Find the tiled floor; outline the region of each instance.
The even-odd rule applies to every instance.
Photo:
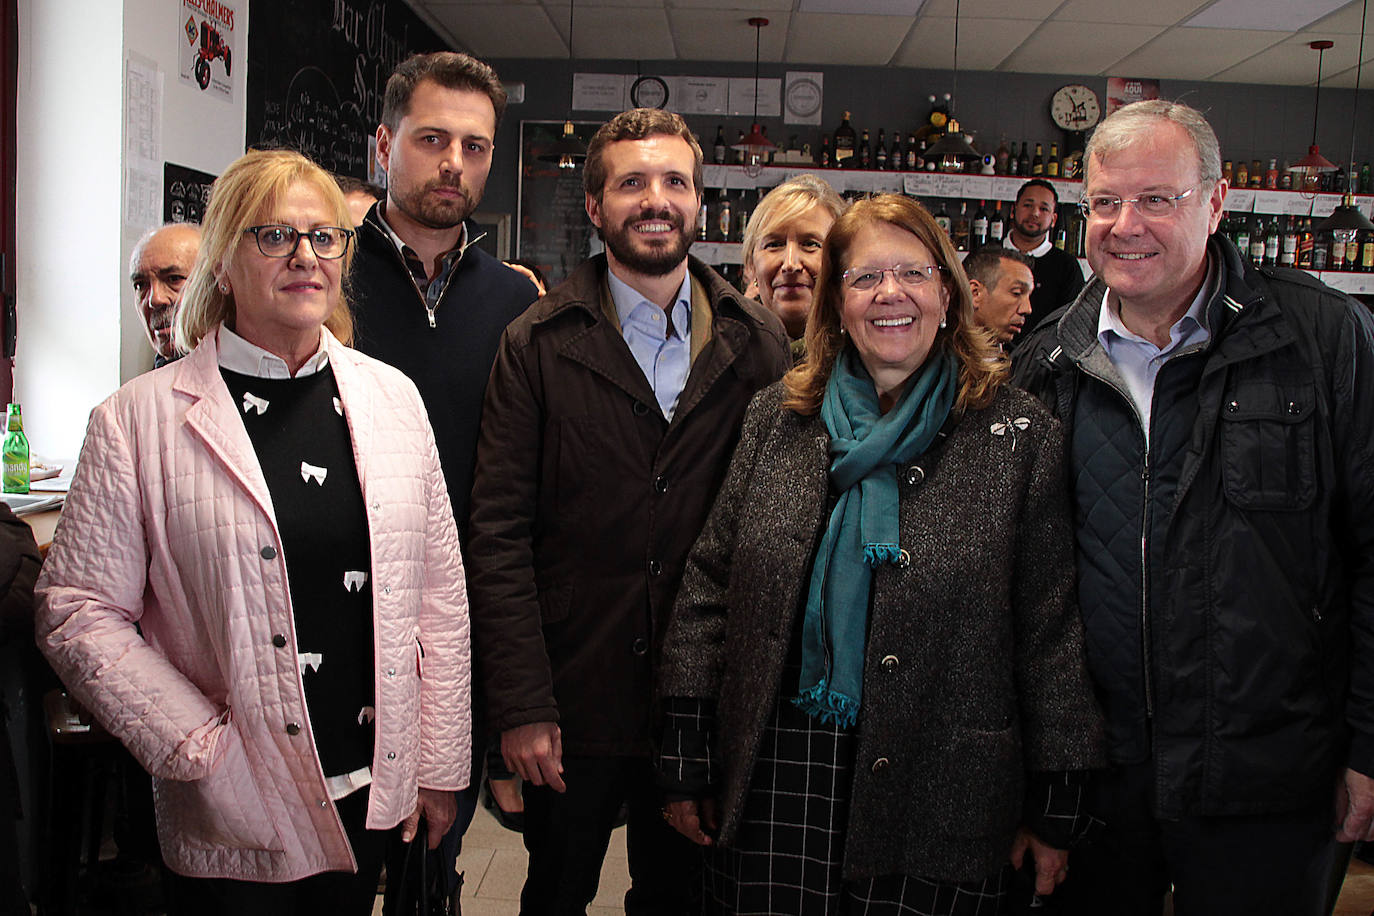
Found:
[[[505,829],[484,809],[480,807],[464,839],[464,848],[457,867],[464,872],[463,916],[516,916],[519,911],[519,894],[525,879],[527,858],[520,835]],[[625,843],[625,830],[622,826],[613,833],[603,868],[598,893],[591,907],[587,910],[588,916],[606,916],[623,913],[623,900],[629,885]]]

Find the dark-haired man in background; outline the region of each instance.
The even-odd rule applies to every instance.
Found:
[[[1083,288],[1085,281],[1077,259],[1053,245],[1049,234],[1057,222],[1058,195],[1053,183],[1037,178],[1025,182],[1018,191],[1013,208],[1010,229],[1003,242],[1005,248],[1021,252],[1033,258],[1035,287],[1031,297],[1031,310],[1022,330],[1023,339],[1049,313],[1073,300]]]

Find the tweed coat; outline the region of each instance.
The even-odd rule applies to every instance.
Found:
[[[218,368],[218,334],[212,330],[190,356],[129,382],[93,411],[69,497],[39,581],[35,630],[40,647],[68,688],[152,775],[159,840],[167,865],[180,874],[273,882],[292,881],[326,870],[353,871],[357,867],[314,746],[296,646],[287,568],[275,510],[254,448]],[[389,829],[415,810],[418,787],[455,791],[468,785],[470,753],[470,662],[466,592],[452,509],[424,408],[415,386],[398,371],[341,345],[326,331],[323,338],[351,435],[370,536],[373,606],[375,743],[366,826]]]
[[[946,429],[932,450],[898,472],[902,564],[881,567],[873,575],[858,743],[843,869],[847,879],[906,873],[943,880],[978,880],[1003,866],[1019,823],[1027,772],[1085,769],[1102,764],[1102,725],[1084,666],[1082,629],[1074,597],[1073,541],[1060,426],[1038,402],[1016,388],[1002,387],[990,407],[969,412]],[[738,828],[761,736],[778,697],[796,696],[798,684],[780,682],[789,647],[797,635],[812,563],[828,516],[828,435],[819,416],[804,417],[781,407],[782,385],[761,391],[750,406],[730,471],[687,566],[663,652],[660,695],[715,700],[723,782],[720,786],[721,843],[729,847]]]

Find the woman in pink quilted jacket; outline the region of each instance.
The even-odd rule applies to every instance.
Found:
[[[467,600],[454,520],[424,406],[402,373],[347,348],[353,325],[342,289],[354,236],[344,199],[330,176],[297,153],[254,151],[232,164],[215,184],[207,210],[202,246],[177,319],[177,337],[189,356],[128,383],[93,411],[77,472],[39,587],[38,642],[70,690],[153,774],[159,840],[174,872],[174,913],[370,913],[389,830],[399,824],[407,841],[423,812],[433,847],[454,818],[453,792],[469,782],[470,669]]]

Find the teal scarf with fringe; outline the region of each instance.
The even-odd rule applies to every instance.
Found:
[[[900,560],[897,465],[912,461],[927,450],[946,421],[956,396],[958,374],[955,359],[947,353],[935,354],[914,374],[900,400],[885,414],[880,412],[875,385],[853,349],[847,347],[836,361],[819,411],[830,437],[830,482],[839,494],[814,561],[804,618],[800,694],[793,702],[811,716],[847,727],[856,724],[861,698],[872,568]]]

